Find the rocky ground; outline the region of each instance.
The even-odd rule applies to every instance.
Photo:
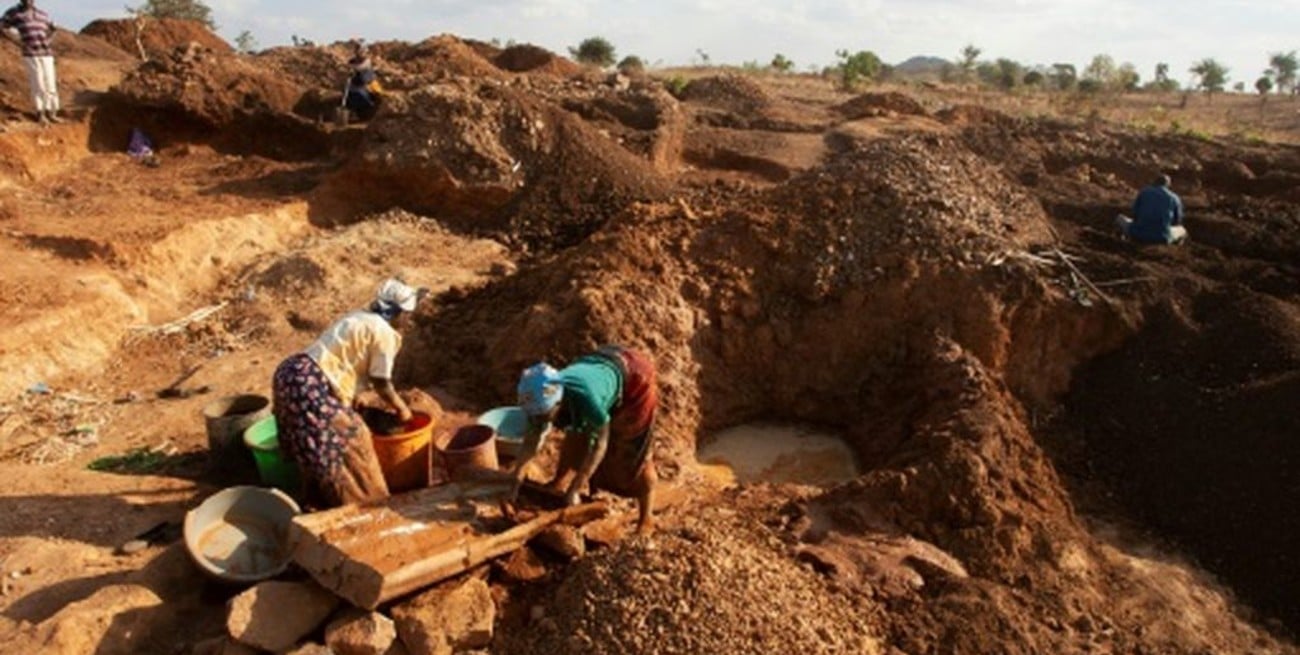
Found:
[[[272,368],[395,271],[435,291],[405,341],[398,382],[427,389],[451,412],[469,415],[509,401],[517,370],[541,357],[561,362],[601,342],[622,342],[654,353],[665,403],[655,455],[673,496],[653,540],[586,535],[581,558],[538,551],[364,617],[327,607],[293,643],[325,644],[345,624],[418,652],[482,649],[492,652],[1291,653],[1300,616],[1291,469],[1300,342],[1300,153],[1294,146],[1128,128],[1113,122],[1003,112],[969,103],[969,93],[933,88],[841,93],[820,79],[697,71],[675,95],[656,77],[606,77],[530,45],[503,49],[450,36],[374,45],[378,67],[392,93],[372,122],[341,127],[332,122],[346,45],[277,49],[241,56],[175,26],[153,32],[144,64],[124,41],[131,25],[102,24],[61,42],[61,75],[75,120],[44,131],[22,120],[22,78],[0,67],[0,153],[0,363],[9,374],[0,383],[0,594],[3,633],[34,653],[240,652],[238,642],[279,651],[240,619],[256,599],[202,578],[176,542],[122,554],[117,547],[156,524],[177,519],[221,484],[208,473],[201,408],[219,394],[267,391]],[[843,436],[859,458],[860,477],[832,487],[758,483],[720,489],[697,471],[694,448],[716,431],[760,420],[816,425]],[[1177,249],[1139,249],[1115,236],[1110,221],[1156,171],[1168,171],[1187,205],[1192,243]],[[146,166],[123,153],[130,129],[143,128],[157,143],[160,166]],[[131,452],[149,454],[149,466],[92,472],[89,463]]]

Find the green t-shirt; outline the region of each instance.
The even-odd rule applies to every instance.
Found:
[[[559,428],[580,433],[593,440],[601,429],[610,422],[610,413],[621,397],[622,385],[621,372],[612,362],[601,356],[590,355],[580,358],[560,371],[564,392],[562,409],[556,423]]]

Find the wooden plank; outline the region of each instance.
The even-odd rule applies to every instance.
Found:
[[[433,584],[520,548],[549,525],[559,522],[578,525],[603,517],[608,513],[608,506],[602,502],[593,502],[564,509],[544,512],[532,519],[498,534],[469,538],[444,551],[432,554],[386,575],[379,599],[381,603]]]
[[[326,588],[359,607],[371,609],[385,601],[429,585],[517,549],[538,532],[556,521],[585,523],[608,513],[602,502],[536,514],[533,518],[518,524],[503,514],[500,503],[513,487],[512,479],[462,482],[400,494],[375,503],[347,506],[296,517],[290,526],[290,540],[294,561]]]

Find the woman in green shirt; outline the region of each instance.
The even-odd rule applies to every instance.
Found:
[[[576,504],[585,485],[638,499],[639,517],[638,532],[645,534],[651,530],[653,493],[657,476],[651,455],[654,419],[659,405],[654,362],[641,352],[617,346],[605,346],[558,371],[544,362],[525,369],[517,387],[519,403],[529,417],[529,430],[512,473],[519,482],[553,425],[565,432],[558,469],[550,485],[557,490],[564,489],[566,503]],[[563,481],[576,472],[566,487]]]

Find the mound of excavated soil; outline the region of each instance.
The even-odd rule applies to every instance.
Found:
[[[1293,483],[1294,464],[1300,457],[1300,416],[1294,407],[1300,393],[1300,314],[1295,307],[1239,287],[1208,293],[1189,305],[1169,303],[1154,315],[1144,330],[1125,348],[1086,367],[1067,404],[1070,435],[1082,445],[1076,467],[1102,474],[1126,505],[1147,524],[1179,539],[1259,608],[1294,625],[1300,624],[1300,563],[1292,555],[1300,546],[1300,517],[1292,510],[1300,501],[1300,487]]]
[[[510,631],[501,645],[503,652],[537,654],[565,652],[620,653],[849,653],[867,655],[884,652],[872,631],[879,612],[866,597],[851,598],[832,592],[822,578],[771,546],[775,537],[738,518],[733,511],[707,510],[701,525],[659,535],[652,544],[640,542],[585,558],[573,566],[559,583],[541,592],[538,601],[545,610],[544,617],[524,629]]]
[[[112,90],[95,117],[96,138],[116,146],[133,127],[142,127],[159,145],[190,140],[205,140],[223,149],[289,159],[320,156],[329,150],[327,138],[314,123],[301,119],[292,113],[304,91],[291,81],[253,64],[245,57],[217,53],[197,48],[186,48],[140,66]]]
[[[434,215],[468,229],[499,232],[514,242],[547,249],[565,247],[581,240],[631,202],[663,195],[666,184],[654,168],[570,113],[548,103],[537,101],[513,86],[461,79],[427,86],[402,97],[394,97],[370,125],[358,157],[332,180],[328,192],[361,211],[399,206],[426,215]]]
[[[683,89],[681,95],[682,100],[692,102],[733,113],[742,114],[760,113],[770,108],[773,103],[772,98],[762,86],[747,77],[738,75],[721,75],[699,78],[691,81]]]
[[[914,99],[904,94],[892,91],[883,93],[867,93],[859,95],[836,106],[834,109],[850,120],[883,115],[890,112],[905,115],[927,115],[928,113],[922,105]]]
[[[147,57],[153,59],[164,57],[179,47],[185,47],[192,43],[217,53],[232,53],[234,48],[201,23],[194,21],[166,18],[149,18],[139,22],[133,19],[99,19],[91,22],[81,30],[82,34],[97,37],[125,52],[139,57],[142,46]]]
[[[347,62],[352,55],[348,44],[337,43],[329,46],[275,47],[257,53],[254,57],[257,66],[279,75],[289,82],[306,89],[320,88],[327,89],[341,95],[344,84],[351,72]]]
[[[505,79],[508,75],[465,42],[450,35],[439,35],[414,44],[397,41],[378,42],[370,46],[371,52],[411,75],[429,79],[440,79],[446,77],[465,77],[477,79]]]
[[[567,77],[581,72],[582,67],[543,48],[529,44],[511,46],[503,50],[493,60],[496,66],[508,71],[520,73],[528,72],[535,73],[543,73],[563,77]]]

